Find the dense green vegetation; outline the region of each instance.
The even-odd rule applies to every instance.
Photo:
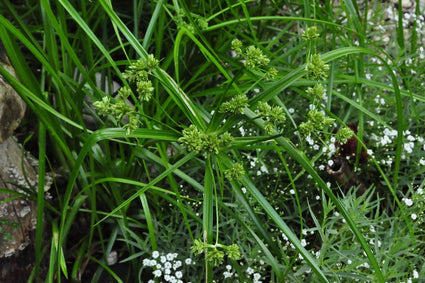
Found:
[[[44,188],[44,173],[51,171],[55,179],[49,191],[35,190],[32,196],[37,202],[39,219],[35,235],[35,264],[30,281],[52,281],[115,282],[412,282],[424,279],[424,158],[425,22],[418,4],[407,13],[399,6],[379,1],[205,1],[132,1],[4,0],[0,5],[0,36],[19,78],[15,79],[0,67],[0,73],[28,103],[27,118],[20,128],[32,152],[39,160],[39,188]],[[343,166],[358,177],[346,175],[342,182],[329,173]]]

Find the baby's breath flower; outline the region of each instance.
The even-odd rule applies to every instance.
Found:
[[[403,198],[402,201],[404,201],[405,204],[410,207],[411,205],[412,207],[413,203],[412,199],[407,198]]]

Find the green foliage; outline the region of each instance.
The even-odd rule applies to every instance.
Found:
[[[23,145],[39,157],[39,189],[24,188],[30,198],[37,201],[36,262],[28,282],[61,280],[103,282],[105,274],[117,282],[146,282],[163,279],[165,264],[158,266],[162,256],[174,264],[181,258],[190,259],[174,276],[193,282],[352,282],[421,281],[425,278],[424,261],[424,201],[423,194],[425,170],[423,124],[425,106],[423,77],[425,73],[421,11],[418,6],[414,15],[391,9],[391,3],[372,1],[359,5],[354,1],[312,3],[280,1],[258,3],[254,1],[168,1],[134,1],[132,5],[119,5],[110,1],[27,1],[26,5],[15,5],[7,0],[0,2],[0,37],[19,78],[15,78],[3,67],[0,74],[28,104],[29,113],[17,136],[29,138]],[[329,173],[337,158],[349,158],[346,177],[356,176],[367,189],[364,193]],[[106,264],[115,250],[128,275],[114,273],[115,266]],[[45,170],[55,171],[53,187],[45,193]],[[191,252],[203,256],[191,261]],[[383,18],[392,14],[399,18]]]

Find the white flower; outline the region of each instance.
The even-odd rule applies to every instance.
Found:
[[[167,261],[166,256],[161,256],[160,259],[161,263],[165,263]]]
[[[183,277],[183,275],[181,271],[177,271],[175,274],[175,277],[179,279]]]
[[[418,270],[413,270],[413,278],[417,279],[418,277],[419,279],[419,275],[417,271]]]
[[[153,251],[152,254],[152,256],[154,259],[159,257],[159,252],[157,251]]]
[[[168,269],[172,267],[172,264],[169,262],[167,262],[163,265],[165,266],[163,267]]]
[[[176,260],[178,261],[175,261],[173,265],[173,269],[175,270],[181,266],[182,266],[182,262],[180,260]]]
[[[192,263],[192,259],[190,258],[186,258],[185,261],[186,264],[189,265]]]
[[[172,261],[175,257],[173,253],[168,253],[166,256],[166,257],[168,261]]]
[[[250,267],[248,267],[246,271],[249,275],[253,274],[254,272],[254,270]]]
[[[414,213],[412,213],[411,216],[412,220],[416,220],[417,219],[417,215]]]
[[[413,201],[411,199],[407,198],[406,198],[401,199],[404,201],[407,206],[409,206],[409,207],[413,205]]]
[[[223,272],[224,279],[225,278],[231,278],[233,275],[233,273],[227,271]]]
[[[404,148],[407,153],[411,153],[413,152],[414,144],[413,142],[406,142],[403,146]]]
[[[261,277],[262,276],[258,273],[254,273],[253,278],[254,276],[254,280],[259,280]]]
[[[150,260],[149,265],[146,266],[154,266],[158,263],[157,262],[155,259],[151,259],[153,260]]]
[[[292,188],[290,191],[291,196],[292,195],[296,194],[295,193],[295,192]]]
[[[301,240],[301,244],[304,248],[307,244],[307,243],[305,239],[303,239]]]
[[[333,160],[328,160],[327,164],[330,166],[333,166],[334,162]]]
[[[420,157],[422,158],[419,160],[420,165],[425,165],[425,158],[424,157]]]
[[[292,108],[289,108],[288,111],[291,115],[292,114],[296,111]]]
[[[150,259],[145,258],[144,260],[143,258],[143,266],[147,267],[150,266]]]
[[[247,191],[245,187],[242,187],[241,189],[244,194],[246,194]]]
[[[160,277],[162,274],[161,270],[155,270],[153,273],[155,277]]]

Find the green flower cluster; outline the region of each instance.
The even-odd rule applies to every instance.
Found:
[[[301,133],[308,135],[313,132],[316,132],[321,131],[328,128],[329,127],[334,123],[335,119],[328,117],[322,112],[315,109],[311,110],[307,113],[307,122],[304,122],[300,124],[299,128]]]
[[[275,129],[286,121],[286,116],[282,107],[276,106],[271,106],[266,102],[262,102],[261,100],[258,104],[258,111],[259,117],[265,120],[265,122],[264,127],[267,134],[272,135],[275,131]]]
[[[240,94],[233,98],[229,101],[222,104],[219,109],[219,112],[224,113],[238,113],[242,114],[244,113],[244,109],[248,106],[248,99],[246,95]]]
[[[139,101],[149,101],[153,94],[154,89],[152,83],[149,79],[149,75],[159,64],[158,60],[154,58],[153,54],[149,54],[146,58],[142,58],[135,62],[130,65],[123,75],[123,77],[131,83],[135,83],[136,85],[137,92],[139,96]]]
[[[337,141],[344,144],[345,143],[354,135],[354,131],[348,127],[344,127],[337,132],[336,137]]]
[[[220,147],[229,145],[233,141],[233,137],[227,132],[220,137],[218,137],[216,133],[204,133],[199,130],[196,126],[192,125],[187,128],[183,130],[183,136],[177,140],[183,146],[190,152],[200,152],[213,153],[218,154]]]
[[[126,131],[126,135],[132,133],[138,126],[139,122],[134,106],[130,105],[122,95],[121,97],[121,93],[126,92],[125,87],[119,91],[119,95],[116,99],[112,99],[107,96],[103,97],[101,101],[97,101],[92,104],[97,109],[99,114],[103,116],[111,115],[115,119],[125,124],[123,127]],[[125,119],[126,118],[129,120],[125,121]]]
[[[188,23],[185,19],[187,16],[183,9],[180,9],[176,17],[175,16],[175,21],[178,27],[187,29],[190,33],[195,33],[196,30],[192,23]],[[193,22],[200,28],[198,29],[204,30],[208,28],[208,23],[207,19],[201,16],[191,13],[192,18],[197,22]]]
[[[218,266],[222,264],[224,260],[224,256],[227,255],[229,259],[236,260],[240,260],[240,253],[239,248],[237,244],[233,244],[228,246],[220,244],[208,244],[196,238],[192,247],[191,248],[192,252],[198,255],[204,252],[206,253],[206,257],[207,261],[211,262],[214,266]]]
[[[227,179],[232,180],[240,180],[245,173],[245,171],[242,164],[238,163],[235,163],[232,167],[224,172],[225,175]]]
[[[270,60],[267,55],[263,54],[262,50],[252,45],[247,47],[244,51],[242,50],[243,46],[242,42],[238,39],[234,39],[231,43],[231,48],[240,56],[244,58],[244,64],[247,68],[252,70],[256,68],[262,67],[266,67],[270,62]],[[277,70],[274,68],[269,68],[264,75],[266,78],[270,79],[274,78],[277,74]]]
[[[312,87],[308,87],[307,92],[306,90],[307,94],[308,94],[315,99],[319,99],[319,100],[323,99],[325,92],[325,90],[322,84],[318,83],[317,83]]]
[[[135,107],[130,104],[127,99],[133,94],[131,87],[124,86],[119,89],[117,98],[113,99],[107,96],[103,97],[101,101],[97,101],[93,103],[94,107],[96,108],[100,115],[105,116],[110,115],[118,121],[124,123],[123,129],[126,131],[126,134],[131,134],[140,124]],[[142,58],[130,65],[123,75],[123,77],[131,83],[135,83],[140,102],[141,101],[149,101],[151,98],[154,90],[152,83],[149,79],[149,74],[157,67],[159,63],[151,53],[146,58]]]
[[[302,35],[302,39],[307,41],[311,41],[318,38],[319,36],[319,34],[317,32],[317,27],[315,26],[313,26],[303,31]]]
[[[307,77],[310,79],[320,81],[320,80],[324,80],[327,78],[329,69],[329,65],[327,64],[321,59],[319,54],[315,54],[311,55],[306,66]]]

